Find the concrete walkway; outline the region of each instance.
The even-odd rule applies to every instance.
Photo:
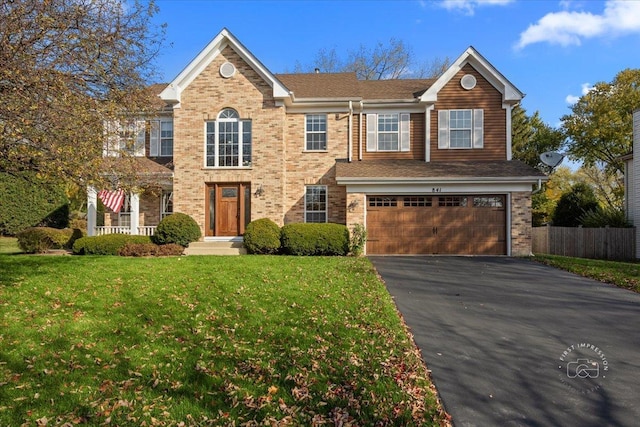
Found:
[[[410,328],[429,368],[447,411],[452,415],[455,426],[640,426],[640,295],[568,273],[527,260],[501,257],[370,257]]]

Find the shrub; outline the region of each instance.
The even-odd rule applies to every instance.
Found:
[[[121,256],[142,257],[147,256],[177,256],[182,255],[184,251],[184,247],[176,244],[158,245],[151,243],[128,243],[118,250],[118,254]]]
[[[281,244],[280,239],[281,230],[277,224],[268,218],[262,218],[249,223],[246,227],[243,238],[245,247],[250,254],[274,254],[279,252]]]
[[[152,238],[153,243],[160,245],[174,243],[186,247],[192,242],[199,240],[201,236],[200,228],[193,218],[183,213],[173,213],[160,221]]]
[[[46,227],[31,227],[22,231],[17,234],[18,244],[21,250],[27,253],[43,253],[51,249],[61,249],[68,246],[68,243],[71,239],[74,231],[70,229],[58,229]]]
[[[24,173],[16,175],[0,173],[0,194],[2,194],[2,202],[0,202],[0,235],[14,235],[30,227],[42,226],[62,229],[68,226],[69,209],[68,200],[64,187],[56,183],[49,183],[37,178],[33,173]]]
[[[361,256],[364,252],[366,243],[367,235],[367,231],[363,224],[355,224],[350,234],[349,246],[349,250],[352,255],[357,256]]]
[[[562,195],[557,204],[553,216],[553,225],[557,226],[572,227],[580,226],[579,217],[589,211],[598,207],[598,203],[595,197],[593,190],[586,183],[577,183],[570,190]]]
[[[632,226],[627,219],[624,210],[611,207],[604,208],[598,207],[587,212],[580,216],[578,220],[585,227],[599,228],[609,226],[609,227],[624,228],[632,227]]]
[[[281,239],[282,249],[284,253],[292,255],[335,255],[342,256],[347,254],[349,249],[349,233],[348,228],[344,225],[328,223],[296,223],[284,225],[281,231]]]
[[[127,243],[139,243],[137,244],[151,243],[151,239],[147,236],[120,234],[112,234],[108,235],[85,237],[76,240],[73,246],[73,253],[81,255],[118,255],[119,250],[124,247]]]

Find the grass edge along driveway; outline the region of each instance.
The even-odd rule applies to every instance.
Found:
[[[389,295],[369,261],[364,258],[271,257],[267,256],[142,258],[0,255],[0,425],[160,425],[164,426],[207,425],[442,425],[447,423],[424,364]]]

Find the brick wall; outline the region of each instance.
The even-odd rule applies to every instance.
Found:
[[[284,150],[283,134],[284,108],[276,106],[270,86],[230,48],[226,47],[195,79],[182,93],[181,106],[174,110],[174,210],[192,216],[205,233],[206,195],[206,183],[225,183],[238,182],[251,183],[252,194],[260,184],[265,192],[261,197],[252,197],[251,204],[252,219],[268,217],[283,225],[285,208],[283,204],[285,187],[283,158]],[[205,128],[207,120],[214,120],[224,108],[234,108],[242,119],[252,119],[252,167],[244,169],[214,169],[205,167]],[[237,68],[236,74],[228,79],[222,78],[219,72],[220,65],[228,61]]]
[[[511,194],[511,244],[512,256],[529,256],[532,252],[532,237],[531,194],[527,192],[515,192]]]
[[[335,178],[335,159],[348,157],[348,114],[327,114],[327,150],[321,152],[305,150],[305,127],[306,119],[304,113],[287,114],[285,127],[286,155],[286,183],[284,223],[304,222],[304,193],[306,185],[326,185],[328,196],[328,222],[346,224],[345,203],[346,195],[345,186],[337,186]]]

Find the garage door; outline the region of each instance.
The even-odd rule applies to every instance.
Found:
[[[506,254],[506,204],[504,195],[452,195],[394,196],[369,196],[367,202],[367,254],[433,254],[500,255]]]

